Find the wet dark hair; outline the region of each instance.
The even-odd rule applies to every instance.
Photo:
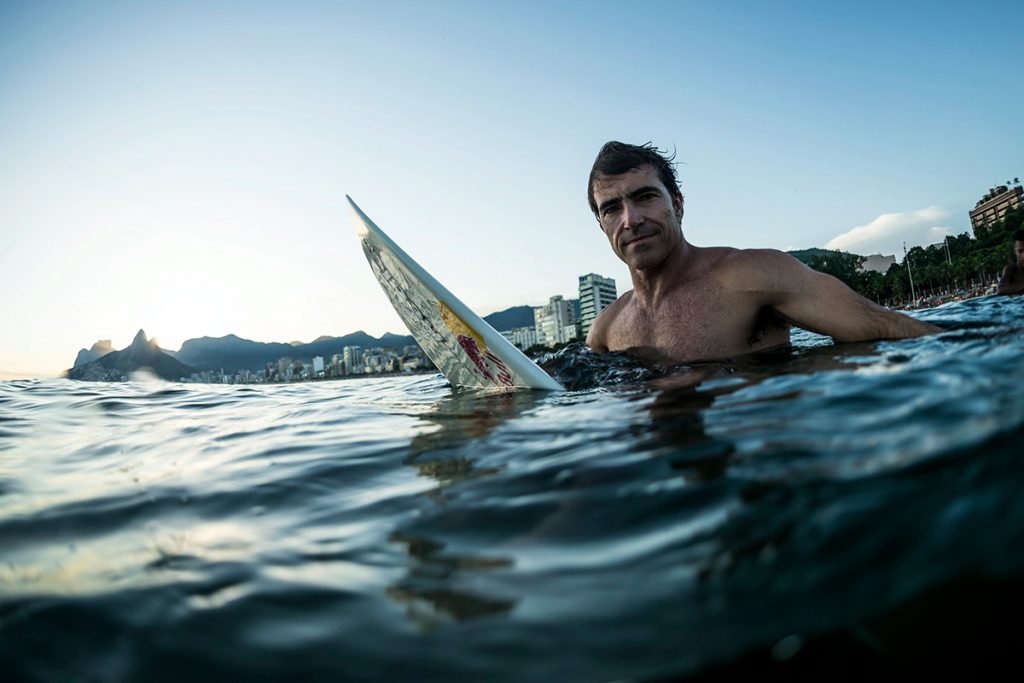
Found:
[[[656,171],[659,178],[671,196],[681,192],[675,168],[675,154],[660,150],[650,142],[639,146],[616,141],[611,141],[603,145],[594,162],[588,181],[588,203],[594,215],[598,217],[598,209],[594,197],[594,185],[598,176],[621,175],[645,165],[651,165]]]
[[[1019,229],[1013,233],[1013,240],[1015,241],[1024,242],[1024,228]]]

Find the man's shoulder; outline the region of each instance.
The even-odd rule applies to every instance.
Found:
[[[754,265],[762,263],[771,263],[779,261],[795,261],[794,257],[777,249],[759,248],[708,247],[702,249],[702,258],[715,267],[723,268]]]
[[[798,268],[803,264],[787,253],[774,249],[755,249],[713,248],[719,251],[710,255],[711,271],[720,279],[727,282],[748,282],[752,279],[757,280],[764,276],[778,275],[782,271]]]
[[[1024,281],[1024,268],[1022,268],[1016,264],[1009,264],[1004,269],[999,280],[1004,283],[1009,283],[1018,284]]]
[[[599,313],[594,324],[601,323],[606,326],[612,322],[624,309],[628,307],[633,298],[633,290],[629,290],[621,295],[613,302]]]
[[[633,296],[633,291],[629,290],[620,296],[611,304],[600,312],[592,324],[587,336],[587,344],[592,347],[605,347],[608,335],[622,311],[627,308]]]
[[[1005,267],[1002,275],[997,285],[996,294],[1019,294],[1024,293],[1024,269],[1016,264],[1010,264]]]

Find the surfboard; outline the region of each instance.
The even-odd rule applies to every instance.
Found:
[[[561,385],[455,296],[409,256],[371,220],[350,197],[345,195],[354,213],[356,231],[372,271],[398,314],[426,354],[453,386],[478,388],[564,390]]]

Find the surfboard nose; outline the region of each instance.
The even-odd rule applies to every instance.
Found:
[[[350,196],[346,194],[345,197],[349,204],[354,214],[354,223],[357,234],[361,237],[369,232],[371,224],[376,227]]]

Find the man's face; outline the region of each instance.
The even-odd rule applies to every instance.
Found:
[[[632,270],[646,270],[659,266],[681,243],[682,196],[677,192],[671,195],[659,178],[653,166],[645,165],[623,174],[611,176],[598,176],[593,187],[599,222],[615,253]]]
[[[1018,240],[1014,242],[1014,252],[1018,266],[1024,268],[1024,242]]]

